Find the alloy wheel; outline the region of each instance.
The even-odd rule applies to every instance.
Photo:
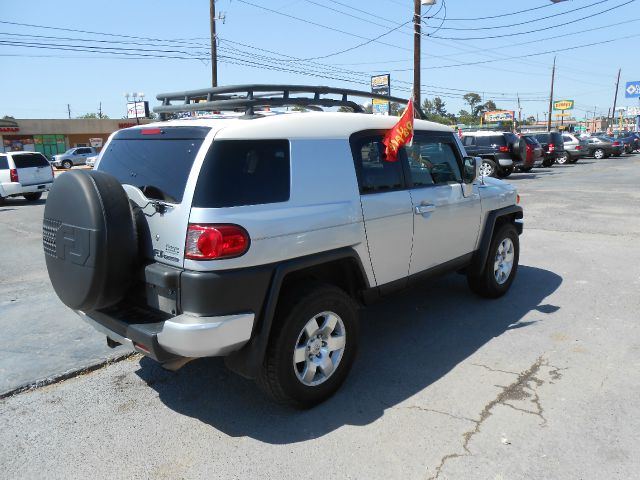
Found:
[[[498,247],[494,262],[494,275],[496,282],[500,285],[504,284],[509,278],[513,267],[514,257],[514,246],[512,240],[509,238],[504,238]]]

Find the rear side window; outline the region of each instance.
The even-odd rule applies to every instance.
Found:
[[[466,146],[470,146],[474,145],[475,142],[474,141],[475,137],[469,136],[464,136],[462,140],[465,147]]]
[[[361,194],[381,193],[400,189],[404,187],[404,183],[402,169],[402,165],[400,161],[387,161],[384,153],[385,147],[381,140],[383,136],[375,136],[373,137],[366,137],[352,143],[352,150]]]
[[[544,133],[542,134],[538,134],[535,136],[537,140],[541,143],[550,143],[550,135],[548,134],[544,134]]]
[[[187,180],[195,158],[203,142],[206,131],[200,132],[193,128],[175,127],[164,129],[162,134],[154,135],[143,135],[135,131],[122,131],[111,141],[104,153],[98,169],[116,177],[121,183],[136,186],[149,198],[162,200],[173,203],[181,203]]]
[[[497,136],[480,136],[476,137],[476,141],[477,145],[482,146],[506,146],[506,142],[505,138],[501,135]]]
[[[0,156],[0,170],[5,170],[9,169],[8,160],[6,156]]]
[[[47,167],[50,165],[46,158],[42,155],[38,153],[31,154],[27,154],[13,155],[13,160],[17,169],[25,168],[42,167]]]
[[[574,140],[571,137],[567,136],[563,136],[562,138],[564,142],[571,142]]]
[[[200,172],[193,200],[193,207],[214,208],[264,204],[288,201],[290,196],[290,146],[288,140],[220,140],[214,141],[206,157]]]

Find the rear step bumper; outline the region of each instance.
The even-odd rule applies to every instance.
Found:
[[[250,339],[255,317],[254,313],[247,313],[210,317],[198,317],[184,314],[152,323],[129,323],[109,313],[97,311],[87,312],[75,311],[81,318],[113,341],[127,346],[162,363],[168,362],[180,357],[192,358],[214,356],[224,356],[240,348]]]

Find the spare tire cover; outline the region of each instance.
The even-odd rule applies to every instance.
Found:
[[[48,273],[55,291],[64,304],[75,310],[89,311],[111,306],[122,300],[134,277],[138,254],[137,235],[128,198],[120,183],[111,175],[97,171],[75,170],[60,175],[53,184],[45,205],[43,228],[43,244]]]

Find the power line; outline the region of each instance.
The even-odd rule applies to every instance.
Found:
[[[555,5],[551,3],[540,6],[514,12],[511,12],[503,14],[483,17],[461,18],[447,18],[447,21],[474,21],[481,20],[498,18],[502,18],[506,16],[518,14],[541,9],[549,7]],[[431,17],[435,19],[437,17]]]

